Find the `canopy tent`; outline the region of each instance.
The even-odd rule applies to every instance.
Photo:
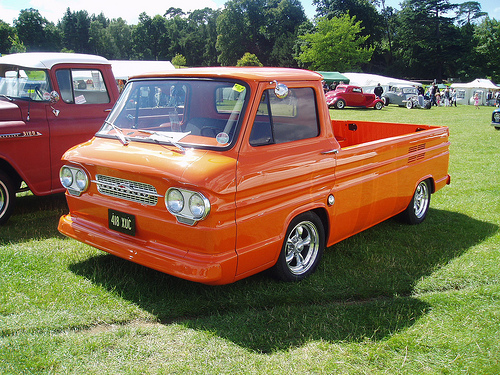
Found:
[[[389,89],[389,87],[394,86],[422,86],[422,84],[418,82],[411,81],[388,77],[379,75],[363,73],[342,73],[350,80],[350,84],[360,86],[366,91],[372,91],[379,83],[384,89],[384,91]]]
[[[126,60],[111,60],[111,62],[113,73],[116,79],[124,80],[128,80],[129,77],[139,74],[147,73],[152,72],[158,72],[167,70],[171,70],[176,69],[170,61],[144,61],[136,60],[132,61]]]
[[[345,83],[349,83],[349,79],[345,76],[342,74],[338,72],[317,71],[317,73],[321,74],[323,77],[326,83],[330,85],[330,84],[334,82],[341,83],[339,82]]]
[[[467,83],[455,83],[450,86],[453,88],[477,88],[484,89],[499,90],[500,86],[495,85],[494,83],[487,79],[475,79],[474,81]]]
[[[485,79],[475,79],[474,81],[466,83],[455,83],[451,85],[451,88],[455,89],[457,94],[457,104],[473,104],[474,101],[473,96],[477,93],[479,97],[479,101],[480,105],[488,105],[487,94],[490,90],[491,92],[495,91],[500,90],[500,86],[496,85],[489,80]]]

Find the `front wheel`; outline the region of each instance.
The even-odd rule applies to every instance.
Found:
[[[411,99],[407,101],[406,105],[407,109],[412,109],[413,107],[413,103]]]
[[[307,277],[313,273],[318,265],[325,247],[325,234],[323,225],[319,217],[314,212],[306,212],[293,219],[288,228],[277,263],[273,269],[274,275],[279,279],[285,281],[298,281]]]
[[[384,106],[382,102],[377,102],[374,107],[376,110],[381,110],[383,107]]]
[[[420,182],[417,186],[412,199],[409,204],[405,211],[401,212],[401,218],[407,223],[412,225],[419,224],[424,221],[428,211],[431,197],[431,189],[429,180],[425,180]]]
[[[13,211],[15,202],[15,191],[14,186],[11,179],[7,175],[0,171],[0,225],[6,222],[10,217]]]

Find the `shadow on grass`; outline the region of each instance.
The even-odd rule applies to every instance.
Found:
[[[97,256],[71,266],[72,271],[134,303],[153,314],[164,324],[175,322],[193,329],[208,331],[253,351],[265,353],[299,346],[311,340],[331,342],[346,341],[381,340],[411,325],[428,310],[429,306],[411,295],[416,282],[465,252],[497,231],[498,227],[490,223],[479,221],[462,214],[432,209],[426,222],[418,226],[403,225],[394,220],[389,220],[344,241],[326,251],[321,265],[315,274],[300,283],[281,283],[269,278],[265,273],[226,286],[208,286],[181,280],[109,255]]]
[[[58,231],[57,227],[60,216],[68,212],[66,201],[64,193],[45,196],[35,196],[30,193],[24,193],[16,198],[16,205],[12,216],[5,224],[0,227],[0,244],[11,243],[19,243],[27,241],[34,238],[40,239],[61,236]]]

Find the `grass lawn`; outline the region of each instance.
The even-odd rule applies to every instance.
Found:
[[[327,249],[317,273],[300,283],[280,283],[263,273],[230,285],[214,287],[181,280],[120,259],[62,236],[57,231],[58,217],[67,210],[63,194],[47,197],[22,196],[10,221],[0,229],[0,374],[15,374],[262,374],[500,374],[500,133],[490,126],[492,108],[467,106],[409,110],[391,105],[379,111],[368,109],[331,110],[331,118],[448,125],[451,133],[451,184],[432,196],[430,213],[423,224],[411,227],[391,219]]]

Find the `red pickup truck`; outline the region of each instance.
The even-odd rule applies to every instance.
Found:
[[[376,97],[376,95],[371,93],[364,93],[361,87],[349,85],[338,85],[335,90],[326,93],[326,101],[329,108],[343,109],[347,106],[352,107],[374,108],[378,110],[383,109],[384,103],[382,99]]]
[[[23,182],[35,195],[44,195],[64,191],[59,180],[59,171],[62,165],[61,157],[68,148],[91,138],[100,127],[119,95],[117,85],[108,60],[97,56],[78,54],[54,53],[23,53],[0,57],[0,225],[8,220],[13,211],[16,192],[20,191]]]
[[[421,223],[427,216],[431,195],[450,182],[448,171],[449,151],[448,128],[437,126],[354,121],[332,121],[321,84],[322,76],[310,71],[280,68],[199,68],[178,70],[168,73],[141,75],[129,81],[108,119],[93,139],[66,151],[60,175],[70,212],[59,219],[59,229],[63,234],[123,258],[181,278],[209,284],[231,283],[269,268],[282,280],[292,281],[304,279],[315,270],[325,248],[399,213],[410,224]]]

